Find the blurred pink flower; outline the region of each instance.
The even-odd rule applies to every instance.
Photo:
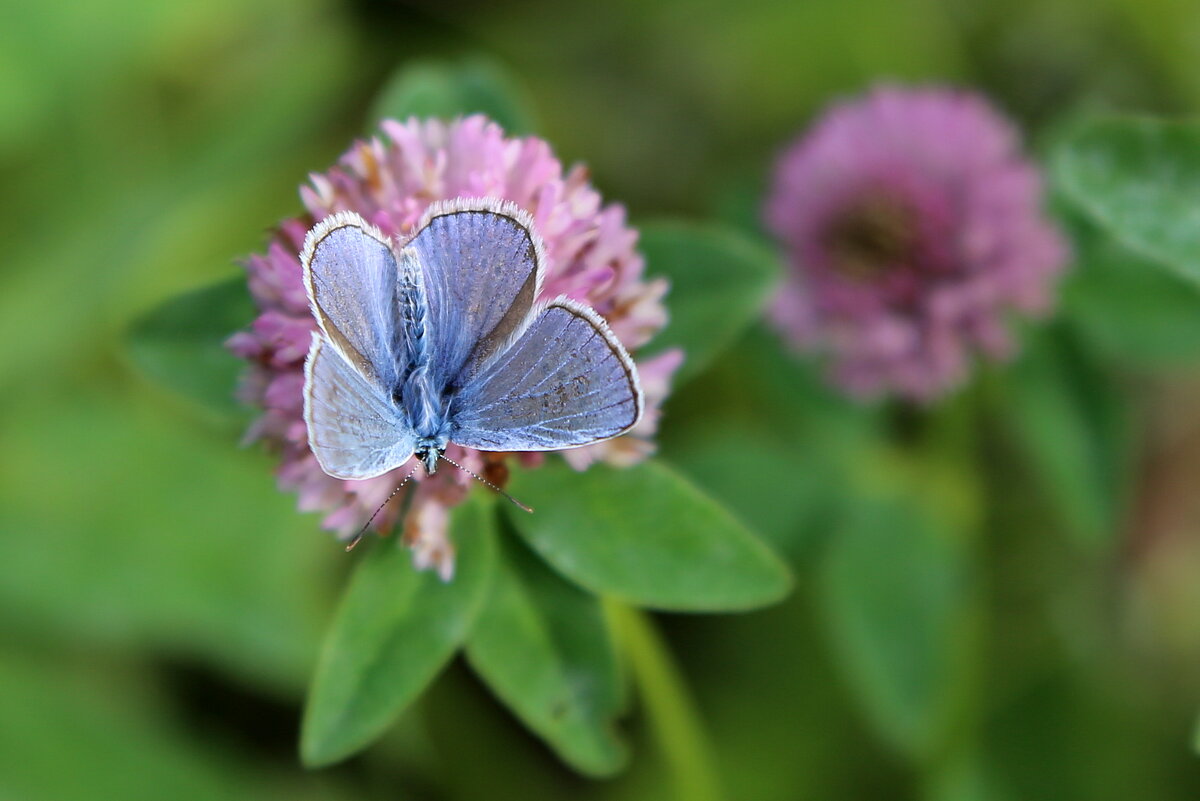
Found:
[[[1035,316],[1051,310],[1055,280],[1067,262],[1067,249],[1058,231],[1043,213],[1040,172],[1020,154],[1018,132],[979,95],[942,89],[884,88],[835,106],[781,156],[765,208],[766,224],[785,246],[790,264],[789,276],[770,313],[775,324],[796,347],[827,356],[832,380],[854,396],[866,397],[889,393],[927,402],[964,382],[974,353],[999,360],[1014,350],[1005,317],[1011,310]]]
[[[242,398],[264,410],[247,433],[247,440],[264,440],[281,453],[278,477],[282,488],[298,491],[300,509],[328,511],[322,524],[345,538],[355,533],[402,479],[411,465],[366,481],[337,480],[324,473],[309,449],[302,411],[303,366],[315,322],[308,309],[298,256],[307,229],[326,216],[341,210],[355,211],[390,236],[409,237],[429,204],[441,199],[487,196],[511,200],[530,212],[545,243],[547,262],[542,294],[546,299],[565,294],[593,307],[632,354],[664,326],[668,317],[661,301],[668,288],[664,279],[645,280],[643,259],[635,249],[638,234],[626,224],[623,207],[604,204],[580,165],[565,173],[547,143],[539,138],[508,139],[497,125],[479,115],[447,123],[435,120],[381,123],[386,140],[358,141],[328,173],[313,174],[299,192],[308,214],[281,222],[266,252],[248,258],[249,288],[261,311],[249,330],[235,334],[227,345],[252,364],[241,386]],[[453,572],[453,546],[447,535],[448,509],[464,499],[473,479],[457,470],[443,469],[431,477],[418,470],[412,500],[403,521],[396,520],[403,505],[398,498],[374,520],[373,528],[387,533],[399,522],[419,568],[435,567],[445,579]],[[578,470],[599,459],[618,465],[634,464],[651,451],[659,410],[682,353],[673,351],[637,363],[645,396],[645,414],[636,428],[623,437],[563,453]],[[484,453],[451,445],[446,455],[503,487],[508,475],[507,454]],[[543,454],[514,454],[523,467],[540,465]]]

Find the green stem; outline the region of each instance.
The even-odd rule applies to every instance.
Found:
[[[610,599],[605,599],[606,609],[627,659],[654,737],[661,749],[675,785],[674,797],[680,801],[720,801],[724,798],[709,742],[682,676],[650,617],[642,611]]]
[[[930,751],[921,755],[914,766],[918,774],[921,798],[930,799],[989,796],[980,762],[980,742],[983,713],[981,705],[986,639],[989,628],[985,563],[987,527],[991,519],[990,466],[984,458],[984,438],[980,433],[987,430],[987,412],[995,397],[996,385],[990,376],[983,376],[940,416],[936,439],[924,457],[927,462],[940,461],[948,470],[970,478],[969,494],[973,511],[964,514],[955,528],[962,539],[964,568],[973,579],[960,604],[961,617],[953,647],[953,674],[956,678],[950,684],[952,695],[946,703],[950,717],[943,716],[941,735]]]

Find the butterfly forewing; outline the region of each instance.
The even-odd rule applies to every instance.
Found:
[[[560,299],[545,307],[513,345],[484,364],[478,374],[452,400],[450,440],[464,446],[486,450],[511,451],[541,451],[577,446],[614,437],[630,429],[640,417],[643,400],[632,360],[595,312],[570,300]]]
[[[506,345],[527,322],[540,286],[541,242],[530,230],[532,223],[527,214],[511,203],[494,200],[476,200],[435,206],[428,216],[428,222],[404,248],[415,252],[423,269],[426,301],[428,305],[434,385],[442,387],[465,384],[478,365]]]
[[[304,412],[310,446],[323,470],[335,478],[358,479],[374,477],[401,465],[411,457],[415,443],[415,434],[390,399],[370,383],[318,334],[314,334],[306,365]]]
[[[336,349],[362,374],[381,388],[394,386],[398,376],[398,361],[403,352],[397,317],[397,263],[390,246],[380,233],[354,213],[339,213],[323,221],[309,233],[302,256],[305,282],[311,306],[322,330]]]

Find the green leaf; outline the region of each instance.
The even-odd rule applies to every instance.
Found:
[[[624,766],[627,752],[615,734],[615,719],[623,707],[623,686],[612,641],[599,600],[562,579],[511,537],[504,537],[489,598],[467,642],[466,653],[471,666],[505,704],[567,762],[587,775],[609,776]]]
[[[788,570],[772,551],[719,504],[672,469],[652,459],[628,470],[596,465],[579,474],[560,461],[549,462],[539,470],[514,473],[510,492],[535,509],[533,515],[513,510],[510,516],[517,530],[534,549],[559,572],[592,592],[609,594],[636,605],[668,610],[715,611],[748,609],[774,603],[786,595],[792,585]]]
[[[815,366],[797,361],[775,333],[756,323],[682,394],[671,397],[669,415],[659,437],[662,457],[692,477],[702,489],[725,503],[795,564],[828,534],[827,519],[848,496],[845,466],[854,462],[859,451],[876,438],[875,412],[833,393],[816,374]],[[787,492],[779,492],[780,480],[787,478]]]
[[[843,527],[830,538],[829,550],[821,569],[820,588],[827,623],[849,678],[874,725],[889,743],[910,756],[930,754],[939,746],[963,696],[970,637],[967,633],[969,588],[965,543],[911,497],[887,495],[880,497],[862,497],[849,513]]]
[[[767,166],[756,160],[752,165],[734,169],[718,182],[709,207],[711,217],[730,225],[757,240],[769,243],[773,238],[766,231],[763,218],[763,203],[769,189],[768,181],[769,177]]]
[[[1030,340],[1019,362],[1010,370],[1004,383],[1003,396],[996,409],[1006,430],[1010,432],[1068,532],[1082,544],[1092,546],[1112,541],[1124,499],[1121,490],[1127,467],[1129,423],[1125,401],[1118,389],[1063,332],[1053,330]]]
[[[1091,347],[1103,355],[1137,367],[1150,366],[1169,367],[1193,364],[1200,360],[1200,290],[1196,286],[1135,253],[1092,225],[1074,224],[1077,267],[1064,288],[1063,305],[1065,314]]]
[[[1195,751],[1200,755],[1200,720],[1198,720],[1193,733],[1192,746]]]
[[[1191,281],[1200,282],[1200,212],[1196,200],[1200,195],[1200,124],[1139,118],[1100,118],[1077,124],[1058,142],[1052,157],[1052,173],[1056,186],[1064,197],[1135,253],[1164,265]]]
[[[231,335],[251,322],[256,312],[244,278],[236,278],[189,292],[169,300],[134,323],[129,334],[129,348],[133,360],[143,372],[171,389],[222,413],[233,414],[239,410],[234,397],[235,382],[245,364],[226,349],[224,343]]]
[[[397,70],[381,92],[369,115],[370,126],[374,129],[382,119],[405,120],[410,117],[450,119],[475,113],[482,113],[501,125],[508,134],[528,134],[535,129],[533,103],[517,79],[499,64],[487,59],[475,58],[458,62],[433,60],[411,62]]]
[[[640,247],[646,258],[648,275],[667,277],[671,285],[666,301],[669,312],[669,323],[652,341],[645,352],[654,353],[677,347],[684,350],[686,359],[674,378],[677,386],[703,371],[759,314],[780,273],[779,261],[772,252],[749,237],[729,227],[666,221],[646,224],[641,229]]]
[[[432,571],[417,572],[411,564],[411,554],[391,540],[375,542],[354,575],[325,641],[305,709],[301,742],[301,757],[308,766],[328,765],[352,754],[373,741],[436,676],[463,643],[482,605],[494,567],[494,515],[490,499],[477,492],[453,512],[451,530],[458,553],[456,576],[445,583]]]

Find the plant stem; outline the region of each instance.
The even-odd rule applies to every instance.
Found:
[[[605,599],[606,609],[626,657],[653,735],[661,750],[675,785],[674,797],[680,801],[720,801],[724,799],[710,745],[684,680],[649,615],[642,611],[611,599]]]

